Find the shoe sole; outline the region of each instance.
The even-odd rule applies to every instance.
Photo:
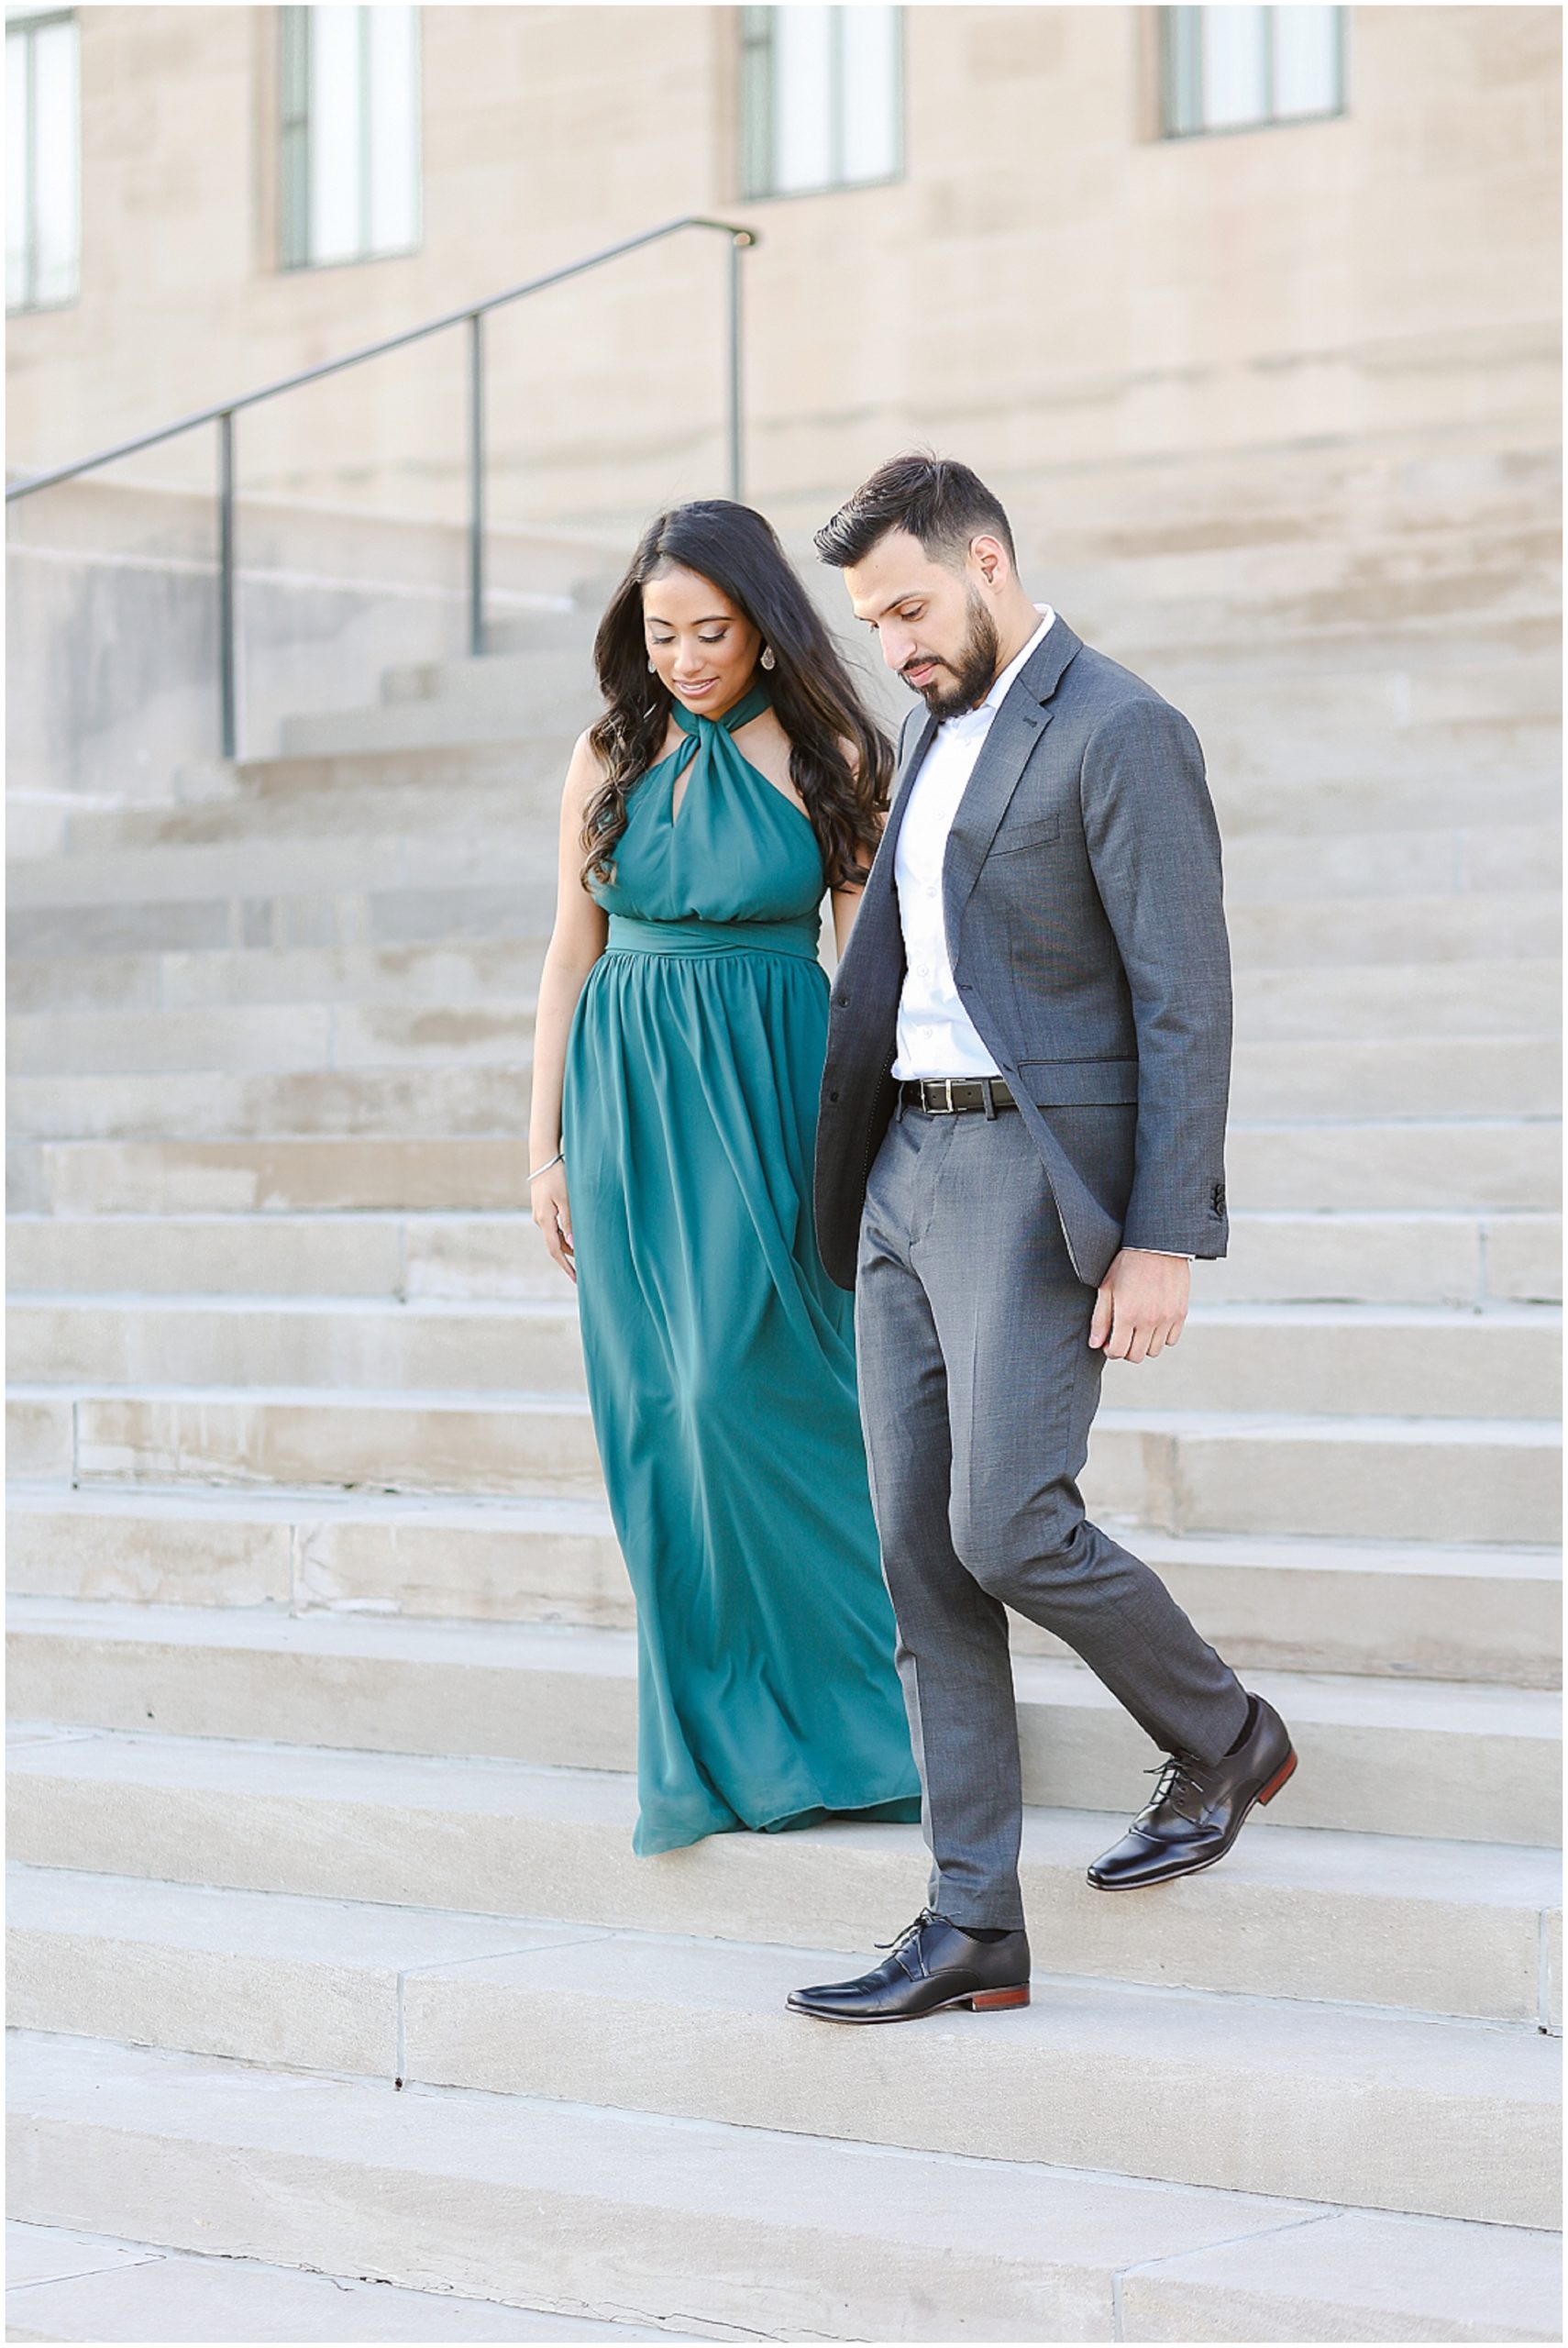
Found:
[[[1284,1764],[1266,1786],[1250,1800],[1224,1844],[1208,1857],[1189,1865],[1170,1866],[1160,1872],[1118,1881],[1101,1882],[1088,1870],[1085,1877],[1093,1888],[1112,1891],[1145,1888],[1203,1871],[1222,1860],[1232,1849],[1254,1806],[1268,1804],[1294,1774],[1297,1766],[1297,1756],[1292,1747]]]
[[[1028,1984],[994,1990],[963,1994],[911,2013],[832,2013],[797,2002],[793,1996],[786,2000],[788,2010],[815,2020],[857,2026],[909,2021],[928,2018],[933,2014],[965,2007],[975,2011],[1010,2010],[1027,2007],[1032,1999]]]

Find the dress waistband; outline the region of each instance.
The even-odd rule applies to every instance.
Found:
[[[723,922],[646,920],[613,914],[609,919],[607,951],[702,957],[729,951],[759,951],[816,960],[818,954],[818,924],[816,916],[779,922],[744,921]]]

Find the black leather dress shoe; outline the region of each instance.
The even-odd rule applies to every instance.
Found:
[[[1209,1765],[1177,1754],[1160,1767],[1154,1794],[1121,1840],[1088,1868],[1088,1880],[1097,1888],[1113,1889],[1157,1883],[1211,1866],[1228,1853],[1255,1802],[1268,1803],[1294,1772],[1297,1762],[1283,1721],[1264,1700],[1253,1695],[1253,1724],[1238,1750]]]
[[[855,2023],[900,2021],[960,2005],[981,2011],[1029,2004],[1030,1952],[1024,1930],[1010,1931],[995,1941],[980,1941],[933,1911],[926,1910],[891,1944],[885,1962],[854,1980],[794,1991],[786,2001],[790,2010],[829,2021]]]

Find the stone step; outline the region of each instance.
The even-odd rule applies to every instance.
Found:
[[[1475,846],[1483,867],[1491,860],[1477,826],[1476,763],[1464,772],[1429,766],[1419,773],[1382,771],[1369,756],[1354,776],[1318,772],[1233,776],[1210,758],[1209,781],[1228,857],[1234,843],[1278,836],[1414,833],[1431,827],[1465,833]],[[1488,825],[1501,836],[1522,827],[1561,832],[1561,796],[1540,764],[1499,760],[1488,766],[1485,803]]]
[[[276,1491],[250,1496],[182,1488],[13,1484],[8,1492],[7,1585],[14,1594],[114,1602],[285,1608],[295,1615],[315,1612],[632,1626],[633,1598],[606,1508],[599,1498],[558,1496],[511,1501]],[[1561,1570],[1556,1554],[1544,1549],[1165,1534],[1125,1526],[1121,1532],[1236,1667],[1311,1670],[1553,1688],[1561,1672]],[[1019,1653],[1066,1654],[1051,1634],[1015,1616],[1011,1639]]]
[[[1193,1294],[1205,1301],[1326,1301],[1340,1299],[1415,1303],[1560,1301],[1562,1288],[1561,1217],[1523,1213],[1477,1216],[1390,1210],[1370,1214],[1329,1212],[1313,1215],[1232,1210],[1229,1257],[1195,1267]]]
[[[1555,825],[1498,825],[1494,830],[1430,825],[1377,830],[1247,832],[1225,838],[1224,858],[1226,897],[1231,905],[1265,902],[1287,903],[1335,894],[1367,902],[1364,909],[1375,925],[1386,898],[1441,897],[1447,893],[1529,892],[1552,888],[1561,870],[1561,831]]]
[[[526,1203],[529,1159],[521,1135],[422,1137],[336,1135],[133,1140],[116,1138],[13,1142],[8,1159],[11,1202],[18,1210],[65,1215],[376,1210],[520,1211]],[[1561,1133],[1555,1119],[1447,1118],[1232,1121],[1226,1144],[1231,1191],[1235,1209],[1264,1213],[1558,1213],[1561,1201]],[[422,1091],[427,1078],[413,1073],[399,1081]]]
[[[345,949],[367,947],[398,949],[415,945],[536,936],[550,928],[555,903],[555,859],[542,854],[525,875],[507,883],[419,886],[372,892],[253,894],[167,901],[122,899],[96,904],[39,905],[16,909],[7,921],[10,951],[29,958],[243,949]],[[1551,944],[1537,944],[1529,950],[1548,954]]]
[[[1234,1010],[1237,1040],[1307,1038],[1320,1041],[1372,1041],[1408,1034],[1529,1036],[1554,1034],[1561,1023],[1562,978],[1560,962],[1520,958],[1511,960],[1414,964],[1374,963],[1339,967],[1266,967],[1237,970]]]
[[[1232,2308],[1253,2339],[1335,2336],[1537,2340],[1553,2336],[1557,2243],[1544,2232],[1398,2217],[728,2126],[645,2118],[525,2099],[271,2074],[209,2058],[21,2033],[10,2068],[13,2190],[19,2210],[259,2260],[493,2299],[503,2297],[714,2335],[948,2341],[962,2332],[994,2341],[1109,2340],[1143,2321],[1190,2323],[1189,2338],[1219,2337]]]
[[[516,810],[505,826],[447,827],[401,835],[387,817],[364,831],[201,840],[11,861],[6,872],[7,900],[17,911],[109,905],[122,902],[171,904],[301,897],[386,895],[414,888],[480,886],[539,879],[554,883],[559,784],[552,805],[536,791],[533,820],[521,820]]]
[[[527,1127],[529,1075],[526,1052],[514,1050],[510,1062],[465,1067],[440,1061],[432,1066],[245,1074],[217,1069],[201,1072],[15,1078],[8,1086],[12,1135],[21,1137],[204,1139],[217,1136],[270,1138],[301,1136],[446,1139],[451,1137],[522,1135]]]
[[[507,2305],[430,2290],[403,2290],[361,2278],[317,2274],[247,2260],[192,2254],[156,2245],[12,2222],[6,2226],[6,2337],[13,2341],[94,2342],[331,2342],[347,2343],[484,2342],[668,2341],[691,2335]]]
[[[246,1213],[404,1210],[520,1211],[526,1206],[528,1162],[525,1139],[513,1136],[454,1137],[432,1140],[353,1137],[14,1144],[8,1153],[8,1183],[13,1202],[53,1214],[199,1213]],[[1499,1168],[1515,1161],[1500,1150],[1492,1153]],[[1533,1187],[1547,1190],[1544,1170]]]
[[[573,1299],[572,1282],[548,1257],[541,1233],[525,1213],[456,1216],[365,1212],[350,1213],[64,1218],[17,1215],[6,1222],[6,1272],[12,1292],[91,1290],[297,1296],[315,1294],[419,1299]],[[1480,1245],[1473,1224],[1468,1252],[1456,1242],[1452,1260],[1469,1270]],[[1476,1290],[1473,1269],[1466,1297]]]
[[[1418,1118],[1551,1115],[1561,1102],[1561,1047],[1556,1041],[1517,1031],[1510,1035],[1465,1036],[1408,1035],[1405,1038],[1238,1041],[1232,1052],[1231,1114],[1240,1121],[1301,1115],[1321,1118]]]
[[[260,838],[293,839],[357,831],[365,834],[455,828],[480,820],[515,825],[520,815],[556,810],[576,735],[541,732],[490,746],[413,754],[365,752],[325,759],[281,757],[246,761],[224,771],[224,792],[198,803],[84,810],[72,814],[60,851],[71,857]],[[1473,821],[1474,806],[1458,808],[1447,820],[1458,825]],[[1411,821],[1430,820],[1417,809]]]
[[[777,1944],[868,1948],[911,1912],[920,1895],[929,1859],[918,1828],[840,1820],[782,1835],[723,1834],[651,1862],[632,1855],[637,1794],[631,1776],[450,1756],[402,1756],[142,1733],[93,1733],[25,1722],[12,1730],[12,1861],[51,1870],[512,1917],[547,1901],[563,1922]],[[1023,1813],[1020,1877],[1036,1962],[1057,1977],[1485,2019],[1562,2032],[1561,1858],[1552,1849],[1276,1826],[1243,1835],[1222,1865],[1137,1901],[1095,1891],[1085,1866],[1123,1830],[1128,1813],[1028,1807]]]
[[[1556,2053],[1537,2031],[1257,1999],[1036,1977],[1034,2003],[988,2026],[963,2011],[931,2017],[893,2067],[857,2032],[824,2066],[811,2026],[785,2010],[792,1987],[855,1973],[865,1955],[601,1931],[536,1920],[405,1915],[325,1901],[191,1889],[42,1870],[9,1874],[7,1956],[16,2025],[282,2066],[517,2096],[979,2158],[1098,2169],[1156,2180],[1494,2223],[1550,2227],[1562,2154]],[[1192,2080],[1205,2080],[1204,2127],[1192,2127]]]
[[[1297,965],[1449,962],[1551,958],[1561,951],[1561,919],[1549,890],[1428,896],[1383,896],[1368,901],[1341,894],[1332,898],[1228,903],[1227,920],[1232,953],[1239,969]]]
[[[336,1389],[167,1388],[137,1391],[17,1385],[6,1400],[12,1472],[37,1479],[370,1490],[504,1496],[602,1489],[586,1400],[572,1394],[360,1392],[347,1399]],[[1559,1445],[1549,1421],[1194,1413],[1104,1409],[1097,1420],[1083,1486],[1094,1517],[1175,1534],[1216,1532],[1361,1540],[1551,1545],[1559,1536]]]
[[[1235,1202],[1255,1212],[1364,1210],[1556,1209],[1561,1202],[1561,1132],[1554,1120],[1492,1117],[1393,1117],[1386,1114],[1361,1119],[1233,1119],[1227,1134],[1228,1186]]]
[[[289,1387],[580,1391],[584,1381],[575,1300],[540,1297],[491,1301],[338,1296],[83,1295],[17,1297],[7,1315],[7,1369],[18,1385]],[[1474,1419],[1484,1407],[1502,1420],[1553,1419],[1561,1409],[1561,1317],[1555,1306],[1505,1304],[1475,1309],[1328,1304],[1199,1304],[1193,1307],[1178,1343],[1150,1362],[1107,1362],[1102,1392],[1109,1408],[1188,1412],[1358,1412]]]
[[[1336,691],[1320,675],[1294,696],[1270,692],[1267,714],[1260,701],[1228,712],[1222,707],[1223,681],[1210,677],[1199,692],[1191,674],[1172,662],[1149,681],[1184,707],[1197,727],[1209,769],[1226,777],[1231,790],[1255,782],[1310,791],[1320,781],[1352,782],[1375,773],[1380,784],[1428,777],[1453,782],[1468,778],[1474,791],[1478,771],[1495,766],[1510,768],[1527,782],[1540,782],[1551,769],[1561,728],[1556,715],[1504,710],[1488,716],[1433,715],[1424,722],[1397,727],[1369,740],[1365,721],[1326,722],[1325,703]],[[1311,697],[1317,701],[1315,720],[1286,714]]]
[[[271,1072],[233,1072],[225,1067],[150,1073],[17,1075],[8,1084],[11,1131],[17,1139],[280,1137],[311,1135],[420,1138],[523,1133],[528,1115],[530,1042],[495,1036],[483,1011],[433,1014],[434,1060]],[[1340,1120],[1550,1117],[1559,1100],[1560,1048],[1547,1038],[1515,1036],[1412,1037],[1407,1041],[1241,1042],[1232,1058],[1231,1112],[1238,1122],[1298,1117]],[[482,1037],[483,1059],[457,1064],[440,1042],[444,1032]]]
[[[571,1284],[546,1252],[542,1235],[527,1213],[401,1215],[369,1210],[340,1213],[62,1217],[17,1213],[6,1221],[6,1271],[10,1291],[309,1295],[324,1294],[451,1299],[571,1298]],[[1561,1301],[1561,1217],[1542,1214],[1232,1213],[1230,1257],[1196,1267],[1193,1295],[1198,1303],[1347,1302],[1450,1306]]]
[[[388,947],[210,948],[206,950],[11,957],[6,969],[8,1002],[14,1014],[50,1012],[189,1010],[354,1002],[414,1009],[423,1006],[451,1008],[533,997],[547,939],[521,933],[499,938]]]
[[[17,1300],[11,1312],[9,1367],[18,1383],[89,1381],[108,1386],[323,1387],[339,1390],[437,1389],[580,1393],[583,1383],[577,1315],[572,1300],[533,1299],[487,1302],[349,1297],[202,1299],[162,1296],[153,1299]],[[1509,1315],[1535,1310],[1510,1306]]]
[[[467,1753],[573,1768],[630,1770],[635,1764],[636,1640],[624,1632],[520,1624],[397,1622],[203,1609],[145,1609],[16,1598],[10,1610],[8,1702],[17,1715],[96,1729],[156,1729],[191,1737],[254,1737],[361,1750],[440,1755],[459,1733]],[[1561,1700],[1551,1692],[1310,1674],[1252,1675],[1287,1722],[1301,1763],[1288,1788],[1255,1817],[1276,1823],[1472,1841],[1551,1844],[1560,1824]],[[1014,1656],[1026,1800],[1087,1809],[1121,1785],[1129,1812],[1142,1805],[1137,1773],[1153,1756],[1148,1739],[1089,1671],[1075,1661]]]
[[[211,1007],[13,1010],[6,1023],[6,1065],[16,1075],[116,1074],[152,1070],[293,1070],[448,1062],[466,1065],[527,1058],[532,1044],[536,997],[492,994],[485,1001],[365,1003],[337,1000]],[[1561,1022],[1562,965],[1523,959],[1468,965],[1369,965],[1339,970],[1269,969],[1242,975],[1236,990],[1236,1032],[1242,1047],[1263,1040],[1375,1046],[1411,1030],[1453,1037],[1525,1038],[1552,1036]]]
[[[276,1072],[465,1067],[526,1063],[532,1051],[535,1006],[530,1000],[447,1006],[336,1002],[199,1010],[43,1013],[10,1017],[6,1024],[6,1065],[15,1076],[127,1075],[154,1071]],[[1515,1032],[1522,1006],[1515,1006]]]
[[[253,1489],[276,1486],[458,1495],[514,1495],[602,1489],[586,1399],[580,1394],[361,1392],[346,1401],[337,1389],[167,1389],[141,1393],[12,1385],[6,1401],[8,1454],[14,1474],[67,1479],[87,1485],[105,1480]]]
[[[558,734],[589,725],[601,712],[590,659],[577,648],[494,655],[480,659],[432,664],[389,671],[392,698],[367,707],[284,717],[280,727],[279,747],[285,755],[299,757],[393,750],[509,739],[538,730]],[[452,689],[425,694],[406,690],[423,681],[440,686],[449,681]]]

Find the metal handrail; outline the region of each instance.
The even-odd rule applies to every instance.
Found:
[[[727,437],[729,493],[737,501],[742,493],[740,254],[760,241],[753,228],[701,216],[682,216],[487,298],[203,410],[82,460],[6,484],[6,504],[209,424],[218,426],[218,579],[221,730],[225,759],[235,758],[237,735],[237,661],[235,582],[235,417],[240,411],[462,324],[469,328],[469,649],[476,657],[484,651],[485,417],[483,321],[489,313],[690,227],[716,231],[730,238],[727,279]]]

